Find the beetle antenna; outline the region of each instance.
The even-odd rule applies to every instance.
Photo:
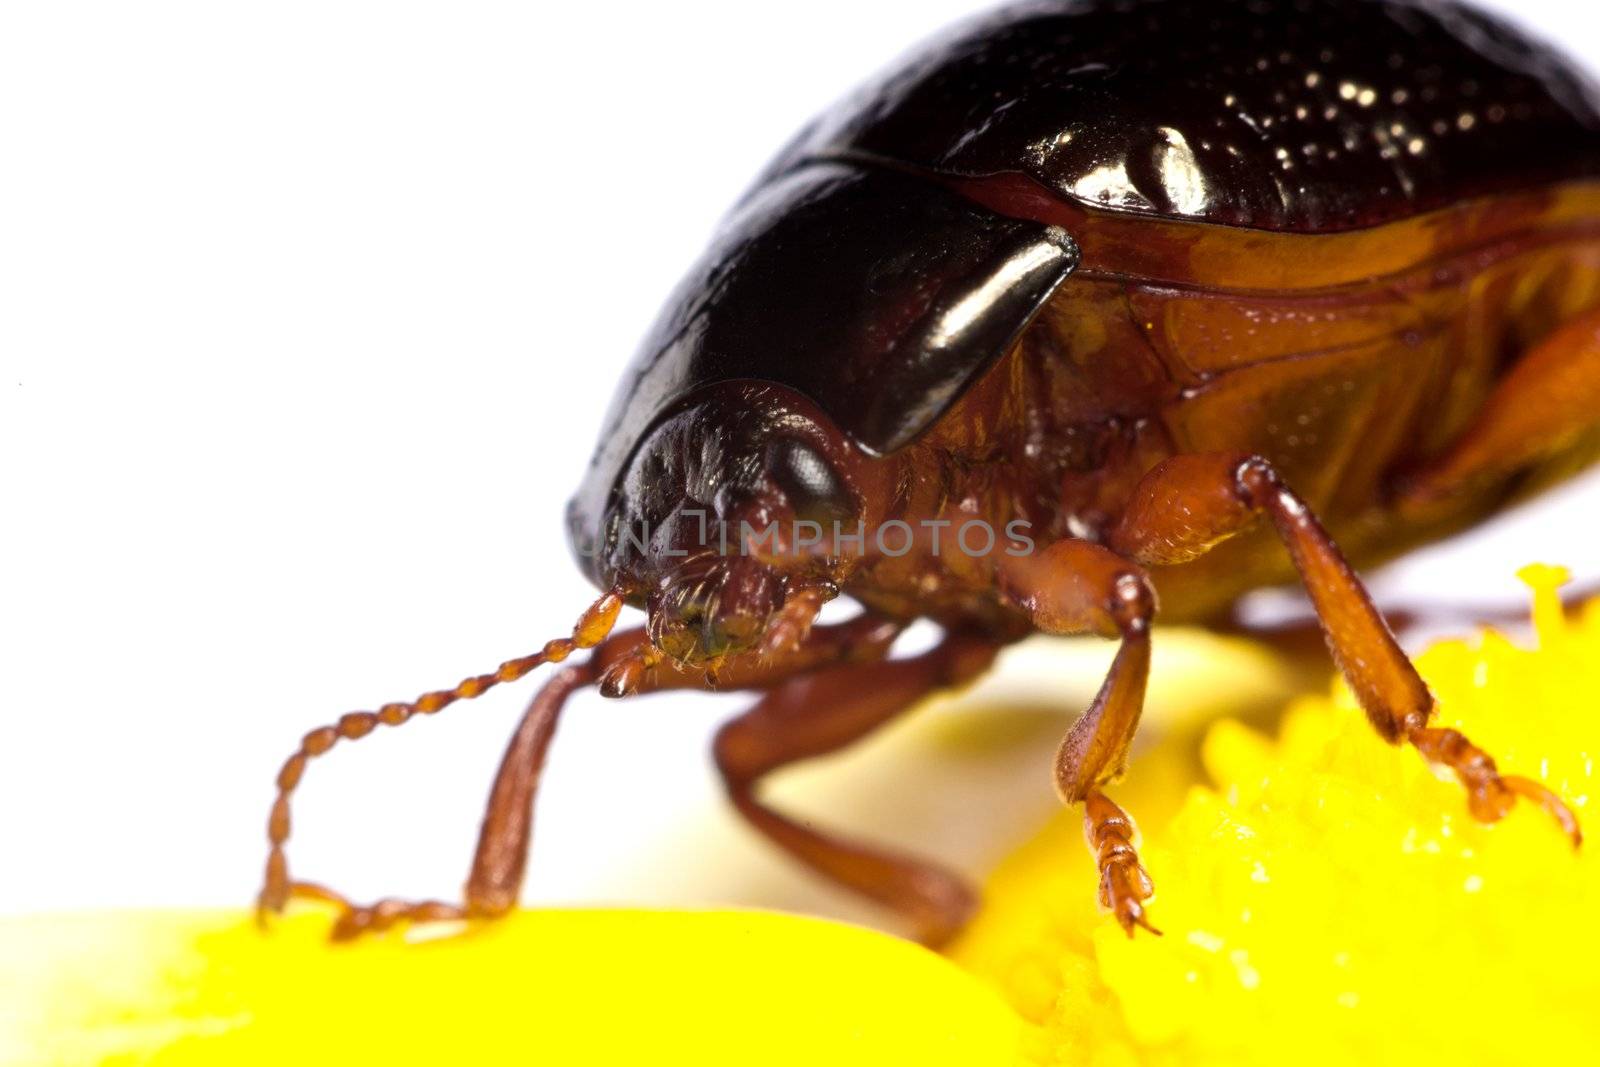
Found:
[[[268,822],[269,851],[257,914],[282,912],[294,887],[289,879],[285,848],[290,831],[290,798],[299,784],[309,761],[327,752],[340,740],[357,740],[371,733],[378,725],[399,726],[418,714],[431,715],[458,701],[474,699],[500,684],[516,681],[543,664],[561,662],[577,650],[595,647],[611,633],[623,605],[623,596],[616,588],[599,597],[580,617],[570,637],[549,640],[539,652],[502,663],[495,672],[466,678],[452,688],[425,693],[410,703],[387,703],[375,711],[348,712],[335,723],[307,732],[296,751],[285,761],[276,778],[277,791]]]

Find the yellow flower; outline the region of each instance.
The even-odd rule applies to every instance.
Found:
[[[1144,856],[1161,890],[1152,913],[1166,936],[1128,939],[1092,904],[1093,875],[1074,814],[1065,814],[994,873],[984,910],[948,960],[878,933],[816,920],[751,912],[542,911],[422,944],[398,934],[330,948],[325,913],[302,909],[264,937],[239,913],[118,913],[20,918],[0,923],[0,1064],[208,1064],[524,1062],[551,1064],[919,1065],[1319,1062],[1587,1062],[1600,1039],[1600,926],[1594,914],[1600,867],[1571,848],[1546,816],[1524,805],[1493,828],[1471,821],[1459,786],[1438,780],[1414,753],[1382,744],[1341,687],[1326,697],[1301,698],[1267,734],[1228,720],[1212,725],[1198,746],[1178,728],[1140,758],[1116,796],[1145,827]],[[1562,619],[1552,569],[1528,570],[1537,590],[1538,647],[1526,650],[1495,634],[1434,646],[1418,662],[1441,700],[1441,717],[1496,754],[1504,771],[1541,777],[1585,815],[1593,792],[1600,686],[1600,602],[1573,621]],[[1195,672],[1190,688],[1229,686],[1225,671]]]
[[[117,913],[12,921],[0,930],[0,1063],[37,1065],[136,1064],[287,1067],[295,1064],[456,1065],[523,1063],[546,1065],[780,1065],[917,1063],[945,1067],[1014,1063],[1022,1024],[993,991],[934,953],[878,933],[819,920],[751,912],[526,911],[479,931],[412,944],[399,935],[330,947],[327,913],[306,908],[264,935],[238,913]]]
[[[1470,819],[1460,786],[1438,778],[1416,754],[1380,743],[1346,689],[1337,685],[1331,696],[1295,702],[1271,738],[1232,721],[1217,722],[1203,739],[1202,758],[1212,786],[1189,785],[1171,818],[1149,820],[1171,802],[1164,781],[1184,780],[1177,753],[1167,751],[1135,768],[1118,800],[1145,817],[1144,856],[1161,892],[1152,912],[1165,937],[1128,939],[1084,904],[1083,889],[1094,877],[1068,817],[1003,865],[990,884],[989,906],[955,953],[957,959],[1002,985],[1020,1011],[1040,1026],[1032,1051],[1044,1063],[1490,1063],[1589,1062],[1600,1044],[1600,870],[1590,848],[1578,854],[1546,815],[1524,804],[1494,827]],[[1600,600],[1573,622],[1564,621],[1555,588],[1563,576],[1552,568],[1529,568],[1523,576],[1536,587],[1537,648],[1524,649],[1495,633],[1434,645],[1417,662],[1440,700],[1440,724],[1456,726],[1497,757],[1502,771],[1536,776],[1564,795],[1583,819],[1596,789],[1594,761],[1600,739]]]

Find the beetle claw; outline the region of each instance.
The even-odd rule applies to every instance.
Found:
[[[1502,787],[1538,805],[1554,819],[1571,842],[1574,849],[1580,848],[1583,840],[1581,827],[1574,812],[1554,791],[1536,781],[1519,776],[1504,776],[1498,780]]]
[[[1128,898],[1122,901],[1123,906],[1115,912],[1116,918],[1126,934],[1130,939],[1134,937],[1135,927],[1141,927],[1155,936],[1164,936],[1162,931],[1151,923],[1146,910],[1139,900]]]

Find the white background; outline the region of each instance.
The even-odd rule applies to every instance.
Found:
[[[620,367],[722,210],[802,121],[912,42],[975,7],[964,0],[553,4],[288,2],[262,3],[8,3],[0,17],[0,840],[0,912],[110,904],[244,904],[255,891],[271,777],[301,731],[349,711],[446,685],[565,632],[591,595],[564,547],[562,518]],[[738,699],[697,695],[609,705],[588,694],[577,700],[550,763],[529,900],[740,901],[851,913],[719,815],[704,739]],[[359,893],[455,894],[489,777],[527,685],[335,753],[307,776],[291,858],[296,869]],[[1541,507],[1382,576],[1379,591],[1516,603],[1515,566],[1539,557],[1599,573],[1600,482],[1590,478]],[[910,823],[940,824],[974,808],[1035,820],[1054,804],[1042,763],[1034,775],[945,767],[960,791],[923,796]],[[1600,64],[1595,14],[1564,0],[1521,0],[1516,15]],[[1060,684],[1058,732],[1095,686],[1093,666]],[[845,809],[892,795],[859,765]]]

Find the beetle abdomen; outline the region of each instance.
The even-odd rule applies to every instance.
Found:
[[[1369,273],[1358,281],[1301,284],[1257,285],[1218,272],[1199,284],[1193,276],[1081,271],[1040,316],[1021,344],[1077,385],[1056,387],[1057,403],[1071,406],[1078,418],[1159,419],[1178,453],[1245,451],[1266,455],[1319,512],[1332,519],[1377,504],[1396,463],[1419,463],[1449,446],[1473,419],[1487,392],[1518,357],[1563,324],[1600,304],[1600,186],[1573,187],[1530,218],[1527,203],[1503,202],[1501,213],[1458,211],[1376,230],[1411,260],[1394,270],[1375,270],[1362,242],[1348,243],[1345,235],[1283,235],[1255,245],[1258,271],[1274,258],[1316,260],[1325,273],[1343,267]]]
[[[1115,209],[1280,231],[1319,232],[1377,225],[1472,197],[1525,189],[1600,173],[1600,100],[1588,80],[1563,57],[1497,19],[1455,4],[1401,0],[1049,0],[1015,5],[928,45],[823,117],[776,165],[776,170],[808,156],[861,153],[956,176],[1025,172],[1063,198]]]
[[[1564,325],[1600,307],[1600,183],[1589,182],[1539,194],[1479,202],[1361,232],[1313,235],[1246,232],[1184,222],[1157,223],[1107,211],[1082,211],[1075,227],[1089,250],[1139,238],[1166,251],[1146,256],[1141,269],[1110,270],[1091,256],[1030,327],[1016,351],[958,404],[929,438],[930,446],[949,436],[944,423],[981,422],[993,438],[1008,424],[1042,427],[1049,440],[1095,442],[1097,447],[1040,480],[1060,489],[1061,527],[1082,529],[1120,512],[1133,485],[1155,462],[1175,454],[1251,453],[1266,457],[1356,559],[1366,563],[1438,537],[1499,508],[1545,473],[1486,483],[1437,511],[1415,514],[1393,508],[1397,478],[1446,452],[1477,420],[1487,399],[1520,357]],[[1264,529],[1157,577],[1167,618],[1204,618],[1252,587],[1289,578],[1288,558],[1266,546],[1273,535]],[[1035,415],[1025,419],[995,416],[994,383],[1022,382]],[[1552,474],[1571,474],[1571,454],[1554,456]]]

